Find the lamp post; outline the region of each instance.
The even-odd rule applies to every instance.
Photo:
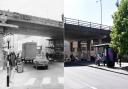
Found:
[[[101,10],[101,26],[102,24],[102,0],[100,0],[100,4]]]
[[[100,21],[101,19],[100,24],[101,24],[100,29],[102,25],[102,0],[99,0],[95,2],[100,2],[100,15],[101,13]]]
[[[119,7],[119,0],[116,1],[116,6]]]
[[[7,62],[7,87],[9,87],[10,75],[10,67],[9,63],[10,57],[9,55],[10,51],[10,35],[8,35],[7,40],[7,47],[8,51]]]

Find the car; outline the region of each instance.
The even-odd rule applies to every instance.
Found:
[[[40,66],[45,67],[43,68],[48,69],[48,66],[49,62],[46,57],[41,55],[37,55],[33,62],[34,64],[34,66],[36,69]]]

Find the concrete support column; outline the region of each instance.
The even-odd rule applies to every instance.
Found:
[[[71,46],[70,42],[65,40],[64,43],[64,52],[66,57],[70,58],[71,50],[71,49],[70,46],[71,48],[70,44]]]
[[[90,60],[90,50],[91,40],[87,40],[87,60]]]
[[[78,53],[78,41],[74,41],[73,44],[74,51],[73,54],[75,57]]]
[[[78,41],[78,47],[77,49],[78,53],[79,58],[80,57],[82,53],[81,46],[81,41]]]
[[[73,50],[73,42],[70,42],[70,52],[74,51]]]
[[[4,61],[3,48],[3,27],[0,27],[0,68],[4,66]]]
[[[81,41],[78,41],[78,51],[81,52]]]
[[[98,44],[102,44],[102,39],[98,39]]]

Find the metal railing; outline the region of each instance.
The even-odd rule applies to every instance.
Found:
[[[64,23],[67,24],[77,25],[80,26],[93,28],[107,30],[111,30],[111,26],[104,25],[96,23],[85,21],[74,19],[64,17]]]

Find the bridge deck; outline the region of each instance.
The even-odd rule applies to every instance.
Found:
[[[74,19],[68,18],[64,18],[65,35],[65,39],[72,40],[80,40],[93,39],[97,39],[106,37],[110,37],[109,36],[111,30],[111,26],[104,25],[96,23],[84,21]]]
[[[34,16],[27,15],[14,12],[0,10],[0,23],[3,22],[1,23],[5,23],[5,24],[10,26],[10,25],[14,27],[15,26],[19,27],[17,28],[19,29],[9,28],[10,27],[6,26],[6,32],[8,33],[17,34],[32,35],[38,35],[48,37],[54,38],[58,38],[62,39],[63,37],[63,22],[61,21],[52,20],[47,18],[43,18]],[[0,25],[4,27],[6,25]]]
[[[64,21],[65,24],[70,24],[80,26],[93,28],[105,30],[111,30],[111,26],[109,26],[101,24],[91,22],[79,20],[75,19],[67,18],[65,16]]]

